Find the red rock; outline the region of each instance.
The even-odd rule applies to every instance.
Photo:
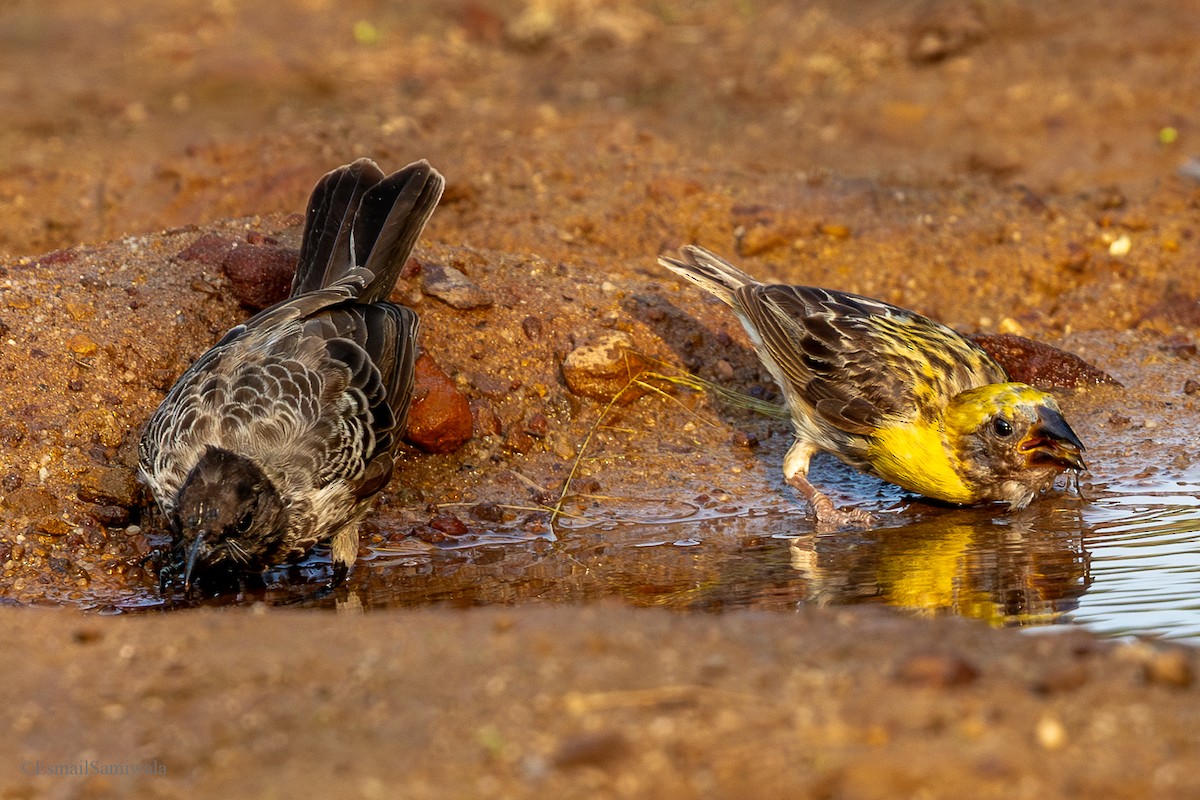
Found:
[[[79,251],[74,248],[67,248],[54,251],[41,256],[36,262],[38,266],[47,266],[55,264],[74,262],[79,256]]]
[[[275,245],[275,239],[254,233],[249,234],[246,242],[216,233],[208,233],[199,237],[174,257],[178,260],[199,262],[206,265],[219,266],[230,280],[232,292],[243,305],[256,310],[262,309],[287,297],[297,263],[299,251]]]
[[[468,534],[468,528],[465,523],[455,516],[450,514],[443,514],[432,517],[428,523],[429,527],[453,537],[462,536]]]
[[[222,268],[229,279],[233,293],[242,304],[256,310],[264,308],[287,297],[296,268],[299,254],[296,250],[275,246],[240,244],[228,252],[222,263]]]
[[[220,265],[237,245],[237,240],[214,233],[206,233],[195,240],[187,247],[175,255],[175,259],[183,261],[197,261],[204,264]]]
[[[1034,340],[1012,334],[984,334],[980,333],[967,336],[981,347],[1004,368],[1012,380],[1027,383],[1044,389],[1067,388],[1102,384],[1121,385],[1118,381],[1102,370],[1086,362],[1074,354]]]
[[[452,381],[428,354],[422,353],[416,363],[414,401],[410,407],[405,438],[409,442],[423,451],[431,453],[447,453],[455,451],[473,435],[473,419],[469,403]]]

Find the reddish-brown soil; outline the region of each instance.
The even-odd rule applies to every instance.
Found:
[[[1064,392],[1064,408],[1088,448],[1096,490],[1118,477],[1186,467],[1195,457],[1196,328],[1200,327],[1200,48],[1200,4],[1183,0],[1083,5],[1068,2],[636,3],[620,0],[466,0],[441,3],[65,3],[18,3],[0,11],[0,389],[7,412],[0,428],[0,598],[10,604],[123,608],[155,598],[154,577],[137,564],[157,539],[132,473],[138,429],[182,369],[244,314],[219,263],[193,248],[206,234],[268,247],[296,247],[305,196],[320,173],[365,154],[391,169],[423,156],[445,173],[450,185],[416,255],[466,272],[492,305],[460,311],[426,294],[415,274],[395,294],[422,314],[425,347],[472,405],[476,437],[451,455],[408,453],[368,529],[367,556],[393,550],[413,557],[406,573],[359,568],[338,607],[372,606],[385,576],[394,606],[512,604],[510,609],[389,609],[364,615],[219,609],[131,619],[57,609],[5,608],[0,797],[301,795],[329,790],[359,796],[1200,797],[1200,731],[1192,654],[1157,645],[1103,643],[1082,633],[1038,638],[955,620],[914,621],[880,611],[811,609],[795,615],[793,588],[758,596],[755,611],[692,615],[624,606],[721,607],[678,600],[724,578],[721,563],[753,538],[711,537],[705,548],[606,549],[605,528],[581,524],[691,502],[712,507],[796,506],[777,476],[787,435],[780,425],[663,381],[597,425],[606,403],[568,392],[560,367],[568,352],[619,330],[640,355],[770,400],[774,392],[733,317],[654,265],[657,253],[696,240],[770,279],[834,286],[912,307],[966,331],[1024,334],[1076,352],[1125,384]],[[474,535],[512,538],[521,576],[478,559],[431,566],[432,517],[456,515]],[[166,775],[46,775],[43,766],[161,763]],[[555,542],[546,516],[586,441],[586,453]],[[937,523],[947,511],[915,505],[902,520]],[[580,609],[547,602],[622,597]],[[1056,496],[1032,522],[1071,505]]]

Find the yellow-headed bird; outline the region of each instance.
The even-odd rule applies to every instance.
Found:
[[[815,287],[762,284],[708,250],[691,245],[681,250],[682,259],[662,257],[659,262],[729,304],[749,334],[760,357],[785,395],[796,437],[783,462],[785,480],[810,501],[819,523],[835,526],[868,524],[872,517],[861,509],[839,509],[806,478],[811,457],[819,451],[829,452],[855,468],[927,497],[962,505],[1004,500],[1013,509],[1024,508],[1064,470],[1085,471],[1081,442],[1065,420],[1053,396],[1026,384],[1010,382],[1005,370],[982,349],[953,330],[917,313],[866,297]]]

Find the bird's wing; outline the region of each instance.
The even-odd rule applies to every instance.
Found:
[[[401,433],[412,393],[418,322],[414,311],[389,304],[343,304],[273,326],[239,327],[203,356],[178,380],[147,425],[140,447],[140,467],[158,498],[172,499],[207,446],[219,446],[245,453],[261,451],[264,463],[287,464],[296,488],[326,485],[337,479],[349,481],[354,494],[365,498],[386,484],[391,472],[391,454]]]
[[[1003,369],[977,346],[949,328],[926,317],[880,301],[831,290],[799,286],[748,284],[735,292],[736,306],[758,333],[766,354],[776,363],[786,381],[785,392],[805,404],[828,423],[849,433],[870,434],[885,422],[914,420],[923,413],[936,414],[950,398],[966,388],[1007,380]]]
[[[384,302],[370,305],[352,305],[330,309],[304,322],[305,335],[319,337],[324,343],[323,373],[334,378],[328,379],[324,401],[336,424],[330,431],[318,482],[322,486],[338,479],[349,481],[354,495],[365,499],[386,486],[392,471],[392,454],[404,428],[413,393],[419,319],[413,310]]]

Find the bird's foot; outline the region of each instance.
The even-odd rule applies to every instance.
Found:
[[[343,561],[339,561],[334,559],[331,578],[325,588],[331,590],[335,590],[342,586],[346,582],[349,571],[349,565]]]
[[[818,531],[828,532],[844,529],[863,529],[873,527],[876,523],[875,517],[865,510],[854,508],[840,509],[835,506],[830,498],[821,492],[809,482],[803,474],[797,473],[786,478],[787,482],[808,500],[816,517]]]
[[[827,496],[821,494],[811,502],[817,522],[818,530],[826,532],[844,529],[865,529],[875,526],[877,522],[874,515],[862,509],[854,508],[838,509]]]

